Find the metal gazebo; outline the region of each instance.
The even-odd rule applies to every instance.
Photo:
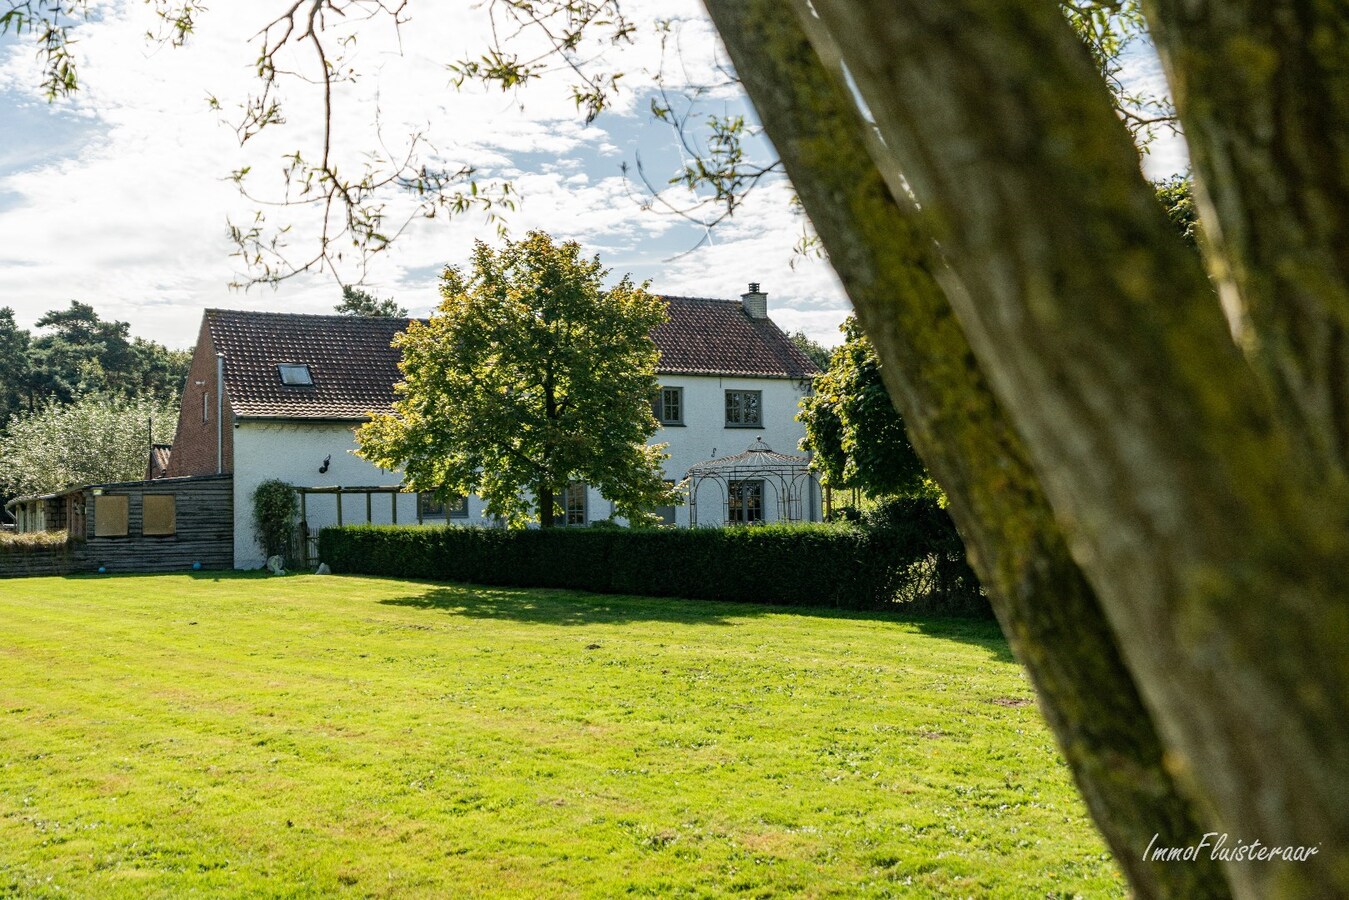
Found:
[[[698,526],[698,490],[704,482],[711,481],[720,488],[723,522],[732,522],[731,500],[733,487],[744,482],[760,482],[771,489],[776,500],[778,520],[792,522],[807,519],[803,513],[809,503],[814,480],[808,457],[776,453],[759,437],[744,452],[696,464],[688,469],[690,526]]]

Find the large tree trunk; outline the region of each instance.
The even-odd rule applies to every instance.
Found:
[[[1243,894],[1349,892],[1349,574],[1349,508],[1343,479],[1329,479],[1306,443],[1291,436],[1233,341],[1205,276],[1165,220],[1101,79],[1053,3],[1021,0],[792,0],[802,17],[816,16],[833,37],[887,148],[896,158],[957,277],[945,290],[988,382],[1022,439],[1072,551],[1094,588],[1166,745],[1168,766],[1212,807],[1232,841],[1321,846],[1309,861],[1227,865],[1228,880]],[[1249,72],[1277,51],[1246,34]],[[893,351],[878,345],[884,365],[895,364]],[[1300,182],[1285,169],[1289,191]]]
[[[538,512],[538,519],[541,528],[551,528],[555,526],[555,494],[551,484],[541,484],[537,490]]]
[[[1148,844],[1185,845],[1207,830],[1163,765],[1162,745],[1121,658],[1096,597],[1072,558],[1022,446],[977,369],[968,345],[933,275],[942,267],[913,212],[895,202],[863,145],[865,126],[838,78],[831,76],[807,43],[802,27],[773,0],[708,0],[707,4],[743,82],[865,327],[885,361],[882,374],[904,417],[912,442],[951,499],[951,510],[1015,653],[1027,668],[1047,717],[1092,813],[1138,895],[1149,897],[1208,897],[1228,894],[1221,873],[1211,860],[1183,866],[1145,861]]]
[[[1186,131],[1191,136],[1197,188],[1208,232],[1204,250],[1235,329],[1269,383],[1279,410],[1311,455],[1342,474],[1349,468],[1349,161],[1349,16],[1342,4],[1259,0],[1153,0],[1147,8]]]

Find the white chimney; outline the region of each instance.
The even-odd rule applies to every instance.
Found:
[[[742,305],[749,318],[762,320],[768,318],[767,307],[767,294],[760,290],[760,284],[752,281],[748,286],[748,292],[742,294]]]

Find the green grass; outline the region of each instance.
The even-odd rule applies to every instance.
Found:
[[[364,578],[175,576],[23,579],[0,582],[0,895],[37,896],[409,896],[742,895],[749,896],[1122,896],[1122,880],[1091,825],[1004,641],[991,624],[539,591],[501,590]]]

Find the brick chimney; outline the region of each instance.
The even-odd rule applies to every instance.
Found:
[[[748,286],[748,291],[742,295],[742,305],[749,318],[762,320],[768,318],[767,309],[767,294],[761,291],[759,282],[751,282]]]

